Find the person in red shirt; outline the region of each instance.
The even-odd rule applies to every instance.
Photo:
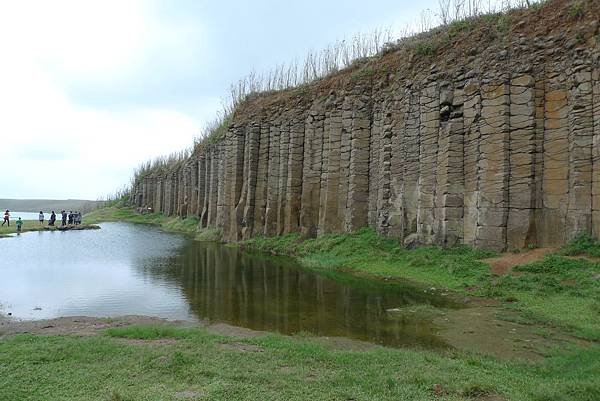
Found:
[[[5,223],[8,223],[8,226],[10,226],[10,215],[9,210],[6,210],[4,214],[4,217],[2,225],[3,227]]]

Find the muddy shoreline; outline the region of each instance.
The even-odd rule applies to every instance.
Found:
[[[579,339],[557,329],[544,327],[537,325],[525,325],[496,316],[500,309],[489,303],[461,309],[440,311],[432,320],[437,328],[436,334],[449,345],[449,349],[486,354],[503,359],[516,359],[533,361],[540,360],[555,347],[570,344],[581,346],[591,345],[592,342]],[[22,320],[0,314],[0,341],[6,337],[20,334],[93,336],[102,334],[104,329],[134,325],[169,325],[181,327],[197,327],[206,330],[210,333],[227,337],[250,338],[270,333],[223,323],[200,323],[147,316],[134,315],[111,318],[101,318],[82,316],[63,317],[41,320]],[[359,351],[365,351],[384,346],[366,341],[345,337],[313,336],[312,340],[333,349]],[[406,313],[412,313],[409,308]]]

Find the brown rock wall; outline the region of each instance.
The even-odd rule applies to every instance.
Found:
[[[449,246],[460,243],[497,250],[525,247],[530,244],[555,247],[581,233],[600,235],[600,66],[596,25],[581,44],[564,34],[553,36],[520,36],[463,54],[460,64],[435,60],[411,69],[409,61],[396,61],[396,67],[378,67],[377,60],[323,87],[323,82],[282,93],[268,94],[247,101],[236,114],[225,138],[196,152],[175,171],[154,174],[139,181],[134,188],[134,203],[139,207],[151,207],[168,215],[197,216],[202,227],[218,227],[226,240],[235,241],[259,235],[280,235],[296,231],[308,236],[353,231],[369,226],[381,234],[403,240],[410,236],[422,243]]]

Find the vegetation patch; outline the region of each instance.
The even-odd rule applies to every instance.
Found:
[[[562,255],[577,256],[581,255],[591,257],[600,257],[600,244],[597,239],[595,239],[587,235],[581,235],[576,238],[564,246],[562,248],[560,252]]]
[[[472,27],[472,24],[470,20],[464,19],[466,20],[461,20],[455,21],[451,23],[450,24],[448,28],[448,34],[449,38],[453,39],[457,37],[460,33],[469,31]]]
[[[503,361],[480,355],[453,351],[439,352],[417,349],[397,349],[375,348],[360,352],[333,350],[310,337],[292,337],[270,334],[244,341],[210,334],[201,329],[191,329],[185,333],[186,341],[169,342],[159,347],[143,347],[108,336],[79,337],[75,336],[48,336],[23,334],[0,339],[0,400],[30,401],[42,399],[46,401],[71,400],[105,401],[114,399],[155,401],[175,399],[182,394],[201,394],[204,400],[417,400],[444,399],[458,401],[481,399],[493,395],[509,400],[562,400],[589,401],[598,399],[600,386],[600,347],[565,349],[536,364],[514,361]],[[156,335],[145,328],[129,327],[119,335],[144,336]],[[222,344],[232,344],[240,348],[224,350]]]
[[[147,340],[166,339],[176,339],[190,337],[193,333],[192,329],[179,327],[167,324],[162,325],[150,325],[146,326],[142,325],[137,325],[121,327],[113,327],[105,330],[105,334],[110,337]]]
[[[414,51],[416,55],[423,57],[432,57],[437,54],[438,46],[433,40],[421,40],[416,43],[414,47]]]
[[[375,69],[371,67],[365,67],[358,70],[352,74],[351,79],[354,81],[358,81],[372,78],[375,74]]]
[[[585,13],[583,1],[579,1],[574,3],[571,7],[569,11],[569,14],[571,18],[577,20],[581,20],[584,16]]]
[[[220,230],[212,228],[200,228],[199,221],[196,217],[190,217],[183,219],[176,217],[167,217],[160,213],[148,213],[142,214],[129,207],[118,207],[112,206],[96,210],[85,215],[83,219],[84,223],[88,224],[93,223],[124,221],[134,223],[156,225],[167,231],[176,232],[191,235],[197,240],[207,242],[217,242],[221,240],[221,234]]]

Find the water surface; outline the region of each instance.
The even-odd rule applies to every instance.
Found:
[[[79,315],[105,317],[137,314],[195,321],[223,322],[233,325],[288,334],[307,332],[324,336],[343,336],[393,346],[411,345],[444,346],[431,324],[417,314],[388,312],[390,308],[416,309],[422,305],[444,306],[447,300],[427,294],[417,288],[355,278],[347,275],[328,276],[304,269],[287,259],[248,254],[238,249],[221,245],[196,242],[177,234],[166,233],[152,227],[123,223],[103,223],[102,230],[66,232],[34,232],[0,240],[0,309],[22,319],[37,319]]]

